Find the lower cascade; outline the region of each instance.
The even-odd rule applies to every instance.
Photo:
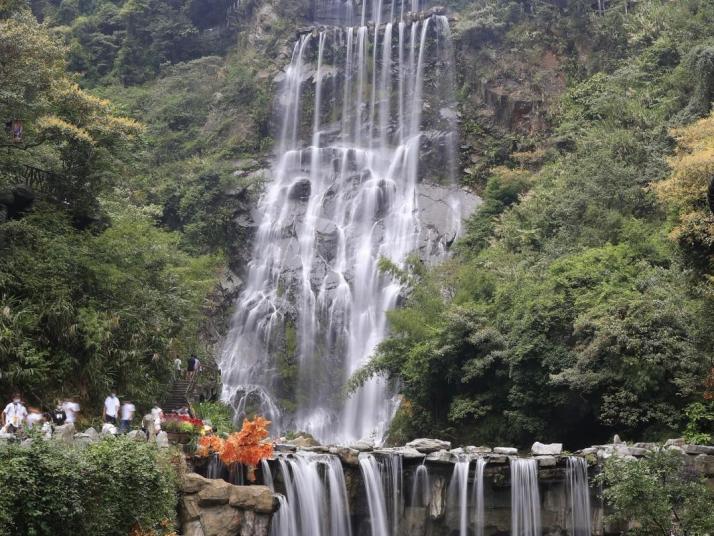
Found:
[[[484,473],[487,461],[481,457],[476,460],[475,475],[473,485],[473,494],[474,532],[475,536],[483,536],[485,525],[485,504],[484,481]]]
[[[278,494],[279,508],[274,517],[270,536],[399,536],[405,534],[412,536],[447,533],[454,536],[478,536],[507,532],[514,535],[535,536],[553,530],[553,519],[565,520],[558,533],[579,536],[592,535],[587,460],[578,456],[563,457],[557,470],[557,492],[562,499],[550,497],[553,505],[564,505],[561,513],[541,504],[538,458],[511,458],[505,460],[485,455],[453,454],[450,462],[429,463],[427,454],[423,459],[405,459],[401,454],[382,451],[361,453],[347,465],[336,455],[299,451],[295,454],[280,454],[275,461],[261,463],[262,482]],[[542,511],[548,514],[550,527],[541,522]],[[510,480],[510,487],[499,484]],[[405,484],[410,493],[404,494]]]
[[[566,478],[569,512],[569,524],[570,534],[574,536],[587,536],[591,534],[591,512],[587,468],[587,462],[581,457],[571,456],[567,458]]]
[[[541,511],[540,496],[538,484],[538,462],[533,459],[512,459],[510,463],[511,483],[511,534],[515,536],[536,536],[541,534]]]
[[[286,494],[280,501],[280,508],[277,515],[278,522],[271,530],[272,536],[301,536],[305,535],[324,536],[351,536],[350,516],[348,507],[344,475],[341,463],[336,456],[312,454],[300,454],[293,456],[279,458],[280,475]]]
[[[460,456],[458,460],[455,464],[448,490],[447,498],[447,502],[452,518],[459,529],[459,536],[467,536],[468,528],[468,483],[470,460],[464,456]]]

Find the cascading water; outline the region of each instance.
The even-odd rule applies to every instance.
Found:
[[[431,484],[427,467],[423,463],[417,467],[414,474],[412,485],[411,497],[410,498],[412,507],[427,507],[431,499]]]
[[[402,457],[396,454],[382,456],[378,459],[373,455],[360,455],[359,461],[367,495],[372,536],[387,536],[399,534],[399,522],[402,516],[404,503],[403,492],[403,478]]]
[[[538,462],[534,459],[512,459],[510,461],[511,487],[511,535],[516,536],[541,536],[541,509],[538,482]]]
[[[237,419],[254,410],[274,421],[273,433],[289,427],[307,432],[324,441],[346,442],[369,437],[380,443],[397,404],[385,380],[374,377],[345,400],[340,394],[349,376],[366,364],[375,347],[386,336],[386,311],[394,307],[402,289],[399,283],[382,273],[377,265],[383,256],[400,266],[417,249],[426,261],[439,257],[446,251],[446,239],[421,226],[419,203],[419,176],[423,110],[428,110],[433,148],[430,154],[442,154],[441,162],[432,167],[453,178],[454,141],[453,54],[447,17],[435,15],[407,20],[405,11],[422,8],[418,0],[406,5],[374,0],[369,9],[364,1],[360,27],[334,28],[301,35],[294,47],[291,62],[284,74],[280,92],[281,126],[272,183],[268,186],[257,212],[261,215],[247,277],[221,357],[224,397],[235,407]],[[452,219],[449,240],[458,232],[461,216],[458,202],[448,199]],[[340,0],[330,0],[339,21],[357,17]],[[431,82],[425,92],[424,73],[428,62]],[[365,24],[369,15],[375,23],[371,31]]]
[[[261,462],[261,469],[263,485],[269,487],[271,491],[274,491],[274,483],[271,470],[267,460],[263,459]]]
[[[344,476],[341,464],[337,457],[329,455],[298,454],[294,456],[279,458],[280,471],[286,494],[285,509],[280,515],[280,532],[271,531],[272,536],[351,536],[350,520]]]
[[[212,479],[219,479],[223,477],[224,472],[226,468],[224,463],[219,458],[218,454],[213,454],[209,462],[207,467],[206,474],[207,478]]]
[[[381,475],[378,462],[373,455],[360,455],[359,462],[364,482],[368,503],[371,532],[371,536],[390,536],[389,523],[387,512],[386,502]]]
[[[468,528],[468,477],[470,465],[470,461],[468,457],[461,455],[455,464],[447,493],[447,505],[453,525],[458,525],[459,529],[459,536],[467,536]]]
[[[478,458],[476,462],[476,467],[473,485],[473,489],[472,493],[474,504],[474,536],[484,536],[485,522],[485,504],[484,481],[484,473],[487,461],[483,458]]]
[[[566,485],[569,509],[569,531],[572,536],[589,536],[591,533],[591,518],[590,499],[588,481],[587,464],[586,460],[580,457],[572,456],[567,458],[566,471]]]
[[[270,532],[270,536],[297,536],[291,526],[290,509],[286,497],[281,494],[276,494],[279,505],[278,510],[273,514],[271,522]]]

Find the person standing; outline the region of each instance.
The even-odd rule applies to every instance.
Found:
[[[182,366],[182,362],[181,358],[177,356],[174,361],[174,373],[175,379],[177,379],[181,378]]]
[[[63,410],[65,415],[64,424],[74,424],[76,420],[76,416],[80,411],[80,405],[76,402],[74,398],[66,399],[62,404],[61,409]]]
[[[119,416],[120,402],[116,394],[116,390],[112,389],[109,396],[104,400],[103,416],[104,422],[109,424],[116,425],[118,416]]]
[[[162,410],[156,402],[151,411],[151,415],[153,419],[154,429],[157,434],[161,429],[161,424],[163,420],[164,415]]]
[[[28,429],[32,429],[35,425],[39,425],[44,421],[44,416],[38,408],[34,407],[29,407],[29,413],[26,420],[27,420]]]
[[[22,401],[19,393],[15,393],[13,396],[13,400],[4,408],[2,415],[2,430],[7,433],[15,433],[23,427],[28,414],[27,410]]]
[[[121,407],[121,417],[119,431],[121,433],[126,433],[130,430],[132,421],[136,410],[135,405],[129,400],[125,400]]]
[[[195,373],[197,358],[195,354],[191,354],[190,358],[188,359],[187,368],[187,379],[192,379]]]

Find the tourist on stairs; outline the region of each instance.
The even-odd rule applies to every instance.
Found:
[[[176,380],[180,378],[181,378],[182,366],[182,361],[180,357],[176,357],[174,361],[174,379]]]

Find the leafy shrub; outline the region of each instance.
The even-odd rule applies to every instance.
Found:
[[[603,494],[612,509],[611,521],[624,523],[633,522],[625,534],[676,536],[688,534],[708,534],[714,530],[714,509],[710,508],[714,501],[714,492],[707,487],[700,475],[685,465],[685,459],[676,452],[663,449],[637,461],[613,457],[608,460],[599,481],[606,486]]]
[[[211,425],[215,428],[218,434],[227,434],[236,431],[233,422],[233,409],[229,406],[220,402],[201,402],[194,407],[197,417],[205,421],[210,421]]]
[[[692,403],[686,408],[685,413],[688,419],[688,422],[684,432],[684,437],[687,442],[693,444],[709,444],[713,442],[714,426],[714,402],[710,402],[705,403],[699,402]]]
[[[87,536],[125,536],[133,526],[156,529],[161,534],[172,526],[177,501],[175,469],[170,464],[166,453],[158,450],[154,445],[133,441],[126,438],[107,439],[81,448],[35,438],[29,447],[14,444],[0,447],[0,536],[56,536],[60,535]]]

